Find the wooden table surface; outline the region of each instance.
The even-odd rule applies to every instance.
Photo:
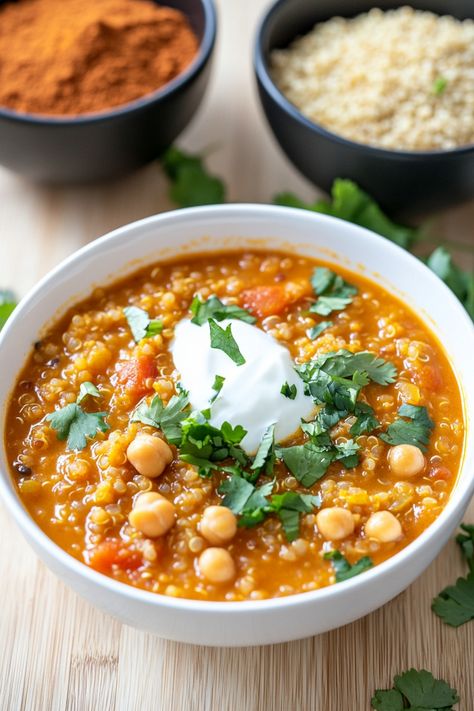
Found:
[[[167,642],[122,625],[88,605],[56,579],[34,555],[4,509],[0,507],[0,711],[150,711],[367,711],[373,689],[388,687],[395,674],[411,666],[424,667],[450,681],[461,693],[460,711],[474,709],[474,622],[456,631],[442,624],[430,611],[431,597],[465,571],[453,541],[422,577],[403,594],[377,612],[345,628],[313,638],[282,645],[241,649],[205,649]],[[0,170],[0,285],[23,295],[44,273],[77,248],[114,227],[172,207],[166,197],[166,182],[157,165],[152,165],[137,174],[113,184],[80,188],[50,188],[31,185],[7,171]],[[250,62],[252,40],[257,19],[266,3],[261,0],[221,0],[219,37],[210,89],[196,118],[179,142],[182,147],[197,151],[209,149],[211,167],[227,179],[230,200],[267,202],[278,190],[291,189],[307,198],[315,192],[291,167],[272,140],[257,104]],[[474,202],[439,217],[438,233],[472,242],[474,238]],[[474,521],[474,505],[467,519]]]

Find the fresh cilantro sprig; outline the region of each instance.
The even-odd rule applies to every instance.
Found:
[[[281,522],[288,541],[292,541],[299,537],[300,520],[301,514],[310,512],[321,505],[321,500],[319,496],[314,496],[292,492],[287,492],[270,496],[275,481],[268,482],[257,488],[251,483],[235,473],[221,483],[218,492],[224,495],[223,504],[232,510],[235,514],[240,516],[239,527],[252,527],[260,523],[269,515],[277,515]]]
[[[16,299],[12,291],[6,290],[0,290],[0,330],[3,328],[8,318],[10,317],[17,305]]]
[[[302,445],[297,445],[286,447],[276,447],[276,456],[283,461],[289,470],[297,480],[306,488],[310,488],[320,479],[325,475],[330,464],[335,460],[336,456],[335,448],[329,447],[321,447],[309,442]]]
[[[404,404],[399,408],[398,413],[399,417],[392,423],[388,427],[386,432],[379,436],[390,445],[409,444],[413,445],[424,451],[426,451],[434,425],[428,414],[427,409],[423,406],[419,406]]]
[[[432,674],[426,670],[419,670],[412,669],[395,677],[393,688],[388,690],[377,690],[371,701],[372,708],[378,711],[453,711],[453,705],[459,701],[457,691],[449,686],[445,681],[434,678]]]
[[[362,402],[357,402],[353,413],[357,419],[352,425],[349,431],[352,436],[359,436],[363,434],[368,434],[380,427],[380,423],[375,416],[375,413],[372,407],[366,403]]]
[[[181,423],[187,417],[189,401],[188,395],[185,391],[181,391],[178,395],[174,395],[165,406],[159,396],[155,395],[149,404],[145,399],[140,403],[131,415],[130,422],[139,422],[162,430],[167,440],[172,444],[176,445],[180,443],[181,439]]]
[[[341,552],[337,550],[333,550],[325,553],[323,559],[331,561],[335,573],[336,583],[342,582],[358,575],[374,566],[370,557],[366,556],[362,557],[355,563],[351,565],[347,559],[343,556]]]
[[[460,577],[453,586],[449,586],[442,590],[432,603],[432,610],[447,624],[453,627],[457,627],[469,621],[474,619],[474,525],[466,524],[461,524],[462,533],[458,534],[456,540],[469,567],[469,572],[466,578]]]
[[[211,348],[223,351],[238,366],[244,365],[246,361],[240,350],[238,345],[232,333],[232,328],[230,323],[224,330],[214,319],[210,318],[209,320],[210,336],[210,342]]]
[[[289,399],[293,400],[296,398],[297,394],[297,386],[294,384],[289,385],[286,381],[282,386],[280,390],[280,393],[285,397]]]
[[[170,147],[162,157],[161,161],[165,172],[170,180],[169,196],[171,200],[181,207],[187,207],[211,204],[217,204],[225,202],[226,189],[223,181],[219,178],[210,174],[204,164],[202,157],[186,153],[175,147]]]
[[[194,297],[190,309],[193,316],[191,320],[195,324],[200,326],[208,322],[211,318],[216,321],[229,320],[234,319],[243,321],[249,324],[254,324],[257,320],[248,311],[234,304],[228,305],[224,304],[217,296],[213,295],[203,302],[199,296]]]
[[[109,428],[108,424],[103,420],[107,416],[107,412],[98,412],[90,413],[86,412],[76,403],[71,403],[66,406],[46,416],[46,420],[50,422],[52,428],[56,430],[58,440],[67,440],[67,445],[68,449],[78,451],[84,449],[87,445],[88,439],[95,437],[98,432],[106,432]]]
[[[146,311],[136,306],[124,307],[123,311],[133,336],[135,342],[137,343],[143,339],[152,337],[161,333],[163,328],[163,324],[161,320],[157,319],[151,319]]]
[[[240,471],[240,467],[246,466],[249,459],[239,444],[248,432],[241,426],[232,427],[227,421],[218,428],[211,425],[201,413],[193,413],[180,423],[180,437],[178,445],[180,459],[196,466],[201,476],[208,477],[212,474],[212,471],[222,469],[220,463],[229,458],[237,461],[237,466],[231,466],[230,470]]]
[[[357,292],[357,288],[347,282],[340,276],[331,270],[325,267],[317,267],[311,278],[311,282],[314,292],[318,296],[318,300],[310,307],[309,311],[325,317],[333,312],[342,310],[352,302],[352,298]]]

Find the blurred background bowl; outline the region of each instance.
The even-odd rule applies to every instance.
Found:
[[[210,62],[214,47],[216,32],[216,14],[213,0],[166,0],[163,4],[181,10],[188,18],[200,44],[197,56],[186,70],[162,88],[129,104],[94,114],[61,117],[24,114],[0,107],[0,164],[33,180],[55,183],[82,183],[119,177],[140,167],[157,158],[186,127],[198,108],[209,80]]]
[[[335,16],[353,17],[376,7],[387,10],[408,4],[416,10],[428,10],[440,15],[449,14],[459,19],[474,18],[474,2],[470,0],[414,0],[410,2],[391,0],[279,0],[268,9],[257,31],[254,58],[254,66],[260,99],[268,122],[280,146],[290,160],[311,182],[329,192],[335,177],[349,178],[355,181],[393,214],[412,216],[438,210],[474,196],[474,145],[441,151],[419,152],[387,150],[353,142],[323,128],[304,116],[278,89],[269,73],[269,57],[272,50],[287,47],[297,36],[307,34],[317,22],[323,22]]]

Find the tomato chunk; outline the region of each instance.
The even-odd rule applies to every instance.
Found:
[[[272,315],[280,314],[293,300],[291,296],[287,293],[283,285],[271,285],[267,286],[259,286],[245,290],[242,294],[243,302],[243,306],[256,316],[263,318]]]
[[[87,553],[87,561],[90,566],[99,572],[106,573],[111,573],[112,566],[116,566],[125,571],[132,571],[137,569],[143,562],[141,555],[136,551],[132,551],[125,547],[122,541],[111,539],[106,539]]]
[[[150,355],[143,355],[124,362],[118,366],[117,377],[117,382],[121,385],[137,400],[152,390],[147,384],[148,379],[156,377],[157,372],[154,357]]]

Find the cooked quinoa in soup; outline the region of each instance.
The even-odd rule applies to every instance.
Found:
[[[377,284],[340,267],[289,254],[254,252],[208,253],[150,266],[111,286],[99,289],[72,309],[36,343],[12,393],[5,434],[8,455],[19,496],[36,523],[59,546],[86,565],[117,580],[145,590],[176,597],[225,601],[258,600],[314,590],[359,575],[402,550],[433,522],[446,505],[455,482],[463,450],[464,428],[460,391],[446,355],[430,330],[408,307]]]

